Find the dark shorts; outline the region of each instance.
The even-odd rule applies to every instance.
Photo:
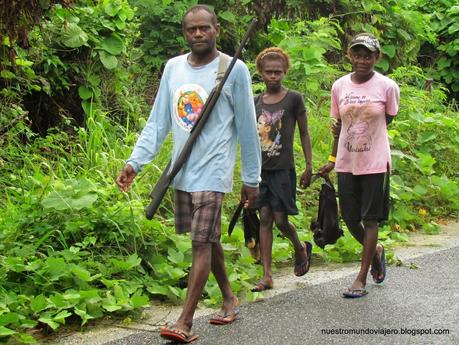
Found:
[[[296,204],[296,174],[294,169],[291,170],[262,170],[261,175],[261,181],[259,187],[260,194],[253,208],[259,209],[265,206],[270,206],[273,211],[283,212],[289,215],[295,215],[299,213]]]
[[[180,234],[191,232],[191,237],[192,241],[203,242],[219,242],[221,237],[221,212],[224,195],[224,193],[209,191],[192,192],[190,193],[178,190],[175,190],[175,224],[176,232]]]
[[[361,175],[354,175],[350,173],[338,173],[338,192],[341,215],[346,224],[356,224],[366,220],[377,221],[382,221],[387,220],[388,216],[389,202],[389,184],[387,179],[389,179],[389,173],[384,173]]]

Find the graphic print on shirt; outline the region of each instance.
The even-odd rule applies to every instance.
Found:
[[[194,125],[201,114],[205,102],[208,96],[207,92],[200,86],[196,84],[184,84],[175,91],[173,101],[174,107],[173,112],[176,123],[182,128],[187,131],[191,131]]]
[[[261,109],[261,114],[257,120],[257,127],[260,139],[261,149],[268,157],[271,157],[280,155],[280,150],[282,147],[280,130],[282,126],[282,122],[281,120],[284,113],[284,109],[281,109],[274,112],[271,112],[265,109]]]
[[[366,152],[371,150],[372,146],[372,137],[369,131],[369,123],[368,121],[371,116],[370,107],[368,106],[353,106],[348,108],[344,114],[344,121],[349,124],[346,131],[347,135],[344,141],[344,146],[348,152]]]

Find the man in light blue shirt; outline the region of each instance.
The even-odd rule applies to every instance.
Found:
[[[198,337],[191,331],[193,315],[211,269],[223,294],[222,314],[209,319],[212,324],[225,324],[233,322],[238,314],[239,301],[233,294],[225,271],[223,249],[220,243],[221,229],[221,209],[224,193],[231,192],[237,142],[241,144],[242,176],[243,186],[240,195],[247,208],[253,205],[258,194],[258,187],[261,165],[261,153],[257,130],[250,75],[243,61],[237,61],[209,118],[193,147],[188,159],[174,179],[172,185],[176,191],[176,230],[180,233],[191,230],[193,258],[191,271],[189,276],[187,297],[182,313],[174,325],[162,328],[159,334],[166,339],[182,342],[190,342]],[[215,85],[221,57],[216,48],[216,39],[220,30],[215,13],[206,5],[196,5],[189,9],[183,18],[183,33],[191,49],[190,53],[173,58],[167,62],[154,105],[147,123],[139,138],[129,159],[116,181],[122,191],[128,190],[138,172],[155,157],[168,133],[172,131],[174,145],[172,156],[172,166],[185,144],[208,96]]]

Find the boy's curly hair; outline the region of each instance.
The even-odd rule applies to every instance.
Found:
[[[256,62],[256,66],[258,73],[262,73],[263,62],[266,60],[281,60],[284,66],[284,73],[288,73],[287,72],[291,65],[290,66],[290,61],[289,57],[286,52],[282,49],[277,47],[269,47],[260,52],[257,56],[255,62]]]

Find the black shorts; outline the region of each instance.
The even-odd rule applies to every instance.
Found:
[[[376,221],[380,222],[388,219],[389,201],[389,173],[384,173],[360,175],[354,175],[350,173],[338,173],[338,192],[341,215],[346,224],[356,224],[366,220]]]
[[[262,170],[261,175],[261,181],[259,186],[260,194],[253,208],[258,209],[262,208],[264,206],[270,206],[273,211],[283,212],[289,215],[295,215],[299,213],[296,204],[296,174],[294,169],[289,170]]]

